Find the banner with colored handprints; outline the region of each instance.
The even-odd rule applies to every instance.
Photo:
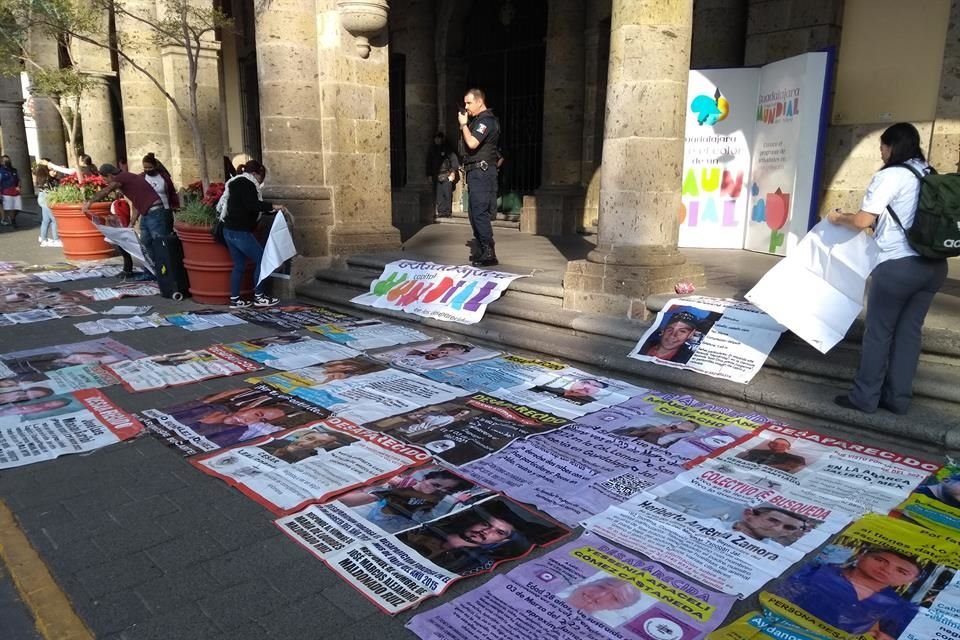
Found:
[[[430,262],[401,260],[387,264],[381,276],[371,284],[369,292],[356,297],[351,302],[361,305],[384,309],[392,309],[424,317],[473,325],[482,318],[488,304],[498,299],[514,279],[526,276],[464,266],[443,265]]]

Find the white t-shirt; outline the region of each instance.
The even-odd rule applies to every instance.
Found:
[[[157,175],[151,176],[144,173],[144,178],[153,188],[159,197],[160,197],[163,208],[170,209],[166,191],[166,185],[164,177],[158,173]]]
[[[878,216],[874,238],[880,250],[878,264],[885,261],[918,255],[908,244],[904,230],[912,226],[918,202],[920,184],[918,179],[909,169],[902,167],[891,167],[876,172],[868,186],[861,205],[861,210]],[[907,161],[920,172],[925,173],[930,165],[917,159]],[[903,225],[903,230],[887,211],[887,205],[892,208]]]

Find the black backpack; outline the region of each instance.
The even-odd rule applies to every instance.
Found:
[[[937,174],[931,166],[930,173],[924,174],[912,166],[906,163],[897,165],[909,169],[920,182],[918,205],[911,228],[906,229],[890,205],[887,210],[905,234],[909,244],[917,253],[926,258],[939,259],[960,256],[960,174]]]

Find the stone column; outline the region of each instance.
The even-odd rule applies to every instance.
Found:
[[[638,317],[645,315],[645,297],[669,291],[680,278],[703,283],[703,268],[688,263],[677,247],[685,101],[691,38],[692,0],[612,0],[611,41],[599,217],[599,244],[586,260],[569,263],[564,282],[564,307],[573,309],[610,313],[626,313]]]
[[[31,111],[36,125],[40,157],[47,157],[55,163],[65,165],[69,162],[65,142],[64,125],[52,98],[34,95],[30,101],[32,107]],[[31,54],[36,62],[47,69],[59,69],[59,59],[57,42],[46,33],[32,33],[30,40]],[[72,150],[70,155],[76,155]]]
[[[0,76],[0,128],[3,132],[3,144],[2,153],[10,157],[13,165],[18,171],[20,178],[21,195],[23,196],[25,209],[32,210],[35,203],[30,156],[28,150],[23,108],[24,102],[19,74],[14,76]]]
[[[120,81],[127,155],[134,168],[141,157],[152,151],[166,165],[171,159],[171,148],[167,107],[169,103],[152,79],[127,63],[120,63]],[[159,51],[153,40],[153,32],[141,22],[121,14],[116,17],[116,30],[123,34],[125,45],[124,49],[136,63],[162,84],[164,80],[164,64]],[[127,11],[151,21],[157,21],[157,0],[129,0],[123,4]],[[94,157],[95,163],[108,161]]]
[[[583,0],[549,0],[548,11],[544,90],[542,166],[541,186],[533,198],[525,198],[523,214],[521,218],[521,231],[543,235],[574,234],[584,202],[584,191],[581,186],[584,113],[585,47],[584,21],[586,14]]]
[[[117,156],[116,139],[109,82],[113,75],[91,72],[87,74],[92,84],[81,96],[80,103],[81,123],[83,135],[83,152],[90,155],[95,164],[115,163],[119,160]]]
[[[437,114],[437,75],[434,31],[436,7],[432,0],[402,0],[393,2],[391,7],[390,44],[391,54],[402,54],[405,58],[405,88],[393,87],[394,90],[403,90],[405,98],[406,168],[406,184],[394,197],[394,218],[397,222],[427,224],[433,221],[433,183],[425,174],[427,154],[438,129]],[[456,145],[455,139],[450,143]]]
[[[943,173],[960,171],[960,1],[955,0],[951,3],[950,17],[945,46],[940,92],[929,152],[929,161]]]

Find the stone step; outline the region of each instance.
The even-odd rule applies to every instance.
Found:
[[[869,415],[836,407],[831,398],[848,388],[857,356],[854,351],[818,361],[788,345],[776,349],[767,364],[747,386],[690,372],[633,360],[627,357],[642,331],[642,326],[601,316],[589,317],[560,310],[522,308],[505,298],[490,305],[482,322],[472,325],[434,321],[393,311],[358,307],[348,301],[358,293],[357,287],[325,281],[316,281],[297,288],[300,296],[355,312],[384,315],[403,322],[413,322],[450,334],[458,334],[502,349],[534,352],[578,365],[612,377],[628,376],[651,388],[695,394],[703,399],[782,416],[802,426],[852,438],[876,437],[891,444],[908,439],[915,447],[919,442],[938,451],[960,451],[957,383],[960,369],[953,364],[924,357],[916,381],[916,397],[909,416],[901,417],[882,411]]]

